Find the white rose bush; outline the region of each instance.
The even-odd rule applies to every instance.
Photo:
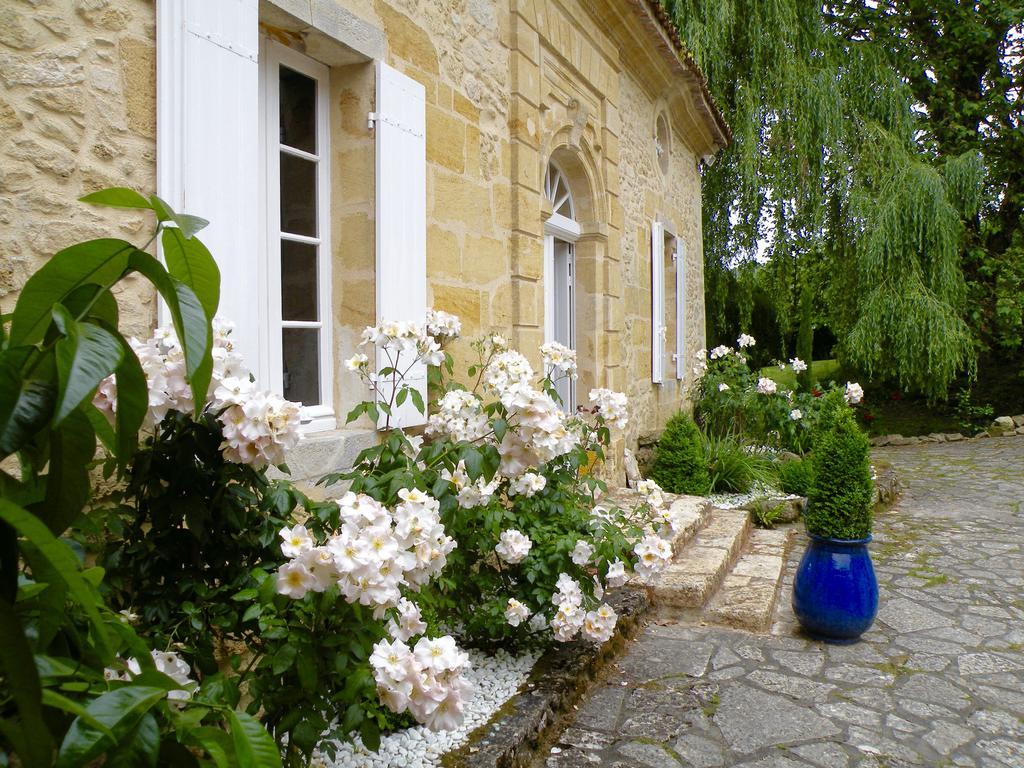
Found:
[[[589,391],[586,406],[565,414],[555,386],[562,379],[577,380],[576,352],[556,343],[540,348],[541,373],[502,336],[490,336],[470,344],[476,358],[463,378],[456,377],[452,357],[443,348],[460,333],[458,318],[432,310],[423,325],[384,322],[363,332],[364,358],[385,361],[380,371],[352,362],[373,397],[350,412],[349,421],[365,416],[387,428],[397,409],[410,401],[421,413],[427,410],[421,394],[411,387],[405,377],[415,366],[428,365],[432,403],[421,444],[403,429],[389,429],[380,444],[363,452],[352,472],[326,477],[325,483],[347,482],[352,493],[398,510],[406,493],[425,494],[436,514],[428,523],[441,527],[453,546],[432,545],[438,569],[431,582],[398,586],[408,600],[416,601],[434,638],[445,628],[459,644],[487,647],[582,638],[604,643],[615,630],[616,612],[603,600],[605,589],[623,585],[635,564],[638,577],[653,578],[671,559],[671,546],[661,537],[673,535],[663,521],[664,498],[654,488],[631,510],[607,509],[596,504],[605,484],[590,471],[629,419],[626,396],[607,389]],[[385,698],[421,720],[422,706],[406,696],[408,682],[416,692],[417,673],[406,666],[397,678],[390,670],[375,670]],[[423,722],[443,723],[457,717],[462,696],[456,683],[452,693],[436,689],[429,702],[446,701],[442,713]],[[384,655],[406,660],[409,646],[395,648],[392,642]],[[371,570],[366,576],[368,589],[380,575]],[[457,669],[446,669],[443,679],[454,678]],[[392,565],[399,572],[405,567],[401,559]]]
[[[803,454],[810,449],[816,424],[822,409],[823,396],[833,391],[841,391],[847,405],[858,405],[865,395],[859,384],[848,381],[844,387],[834,383],[823,389],[805,391],[785,389],[772,378],[751,370],[744,351],[756,345],[756,340],[744,332],[737,339],[736,348],[720,345],[708,351],[700,350],[694,357],[693,373],[697,383],[696,418],[708,433],[716,435],[742,434],[748,441],[775,449],[783,449]],[[796,375],[808,370],[808,363],[798,358],[777,363],[780,370],[791,369]]]
[[[264,723],[288,762],[300,763],[316,749],[329,756],[334,742],[358,737],[372,750],[383,732],[416,722],[435,730],[457,728],[472,690],[464,675],[469,663],[464,647],[611,639],[618,617],[604,595],[630,578],[652,579],[672,556],[662,494],[653,483],[631,510],[608,509],[596,503],[605,485],[590,471],[628,419],[628,402],[623,394],[596,388],[576,414],[565,414],[555,384],[577,378],[575,351],[553,343],[541,349],[542,375],[500,335],[472,344],[477,359],[460,382],[445,346],[461,333],[458,317],[432,309],[422,323],[384,322],[363,332],[362,347],[343,364],[363,379],[371,396],[348,416],[365,417],[382,428],[380,444],[362,453],[353,471],[324,481],[346,480],[348,491],[315,503],[286,481],[266,478],[268,467],[285,468],[286,453],[299,442],[300,406],[259,388],[232,342],[232,324],[217,317],[212,323],[212,370],[205,398],[198,401],[184,373],[184,353],[173,329],[160,329],[147,341],[130,340],[149,391],[141,447],[104,553],[114,607],[134,613],[158,646],[178,648],[174,664],[160,656],[170,678],[191,681],[173,696],[201,697],[206,685],[235,707],[245,685],[249,712]],[[430,374],[431,408],[421,435],[392,426],[402,407],[428,411],[426,398],[406,380],[413,369],[426,366]],[[92,405],[113,424],[117,420],[117,375],[97,386]],[[252,655],[232,654],[232,673],[220,678],[217,647],[223,641],[238,643]],[[109,673],[111,685],[129,680],[138,663],[131,659]]]

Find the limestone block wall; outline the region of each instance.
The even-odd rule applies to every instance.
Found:
[[[669,417],[681,408],[689,408],[693,385],[693,354],[705,346],[705,316],[704,312],[701,189],[696,154],[683,134],[674,131],[671,139],[667,174],[661,170],[652,144],[656,115],[665,113],[665,105],[652,98],[632,76],[624,76],[621,87],[622,110],[633,117],[623,121],[620,164],[621,194],[625,235],[622,240],[625,327],[624,336],[628,341],[623,347],[623,366],[627,372],[627,392],[634,407],[634,416],[627,435],[627,444],[633,444],[639,435],[658,431]],[[651,222],[661,220],[686,246],[686,294],[683,306],[686,332],[684,378],[678,382],[674,363],[666,363],[663,384],[651,384]],[[665,270],[666,290],[670,295],[674,287],[674,273]]]
[[[146,215],[95,208],[77,202],[78,197],[106,186],[123,185],[151,191],[155,186],[155,27],[153,2],[145,0],[9,0],[0,4],[0,167],[0,311],[11,312],[20,286],[55,252],[83,239],[117,236],[141,244],[148,239],[152,219]],[[130,279],[123,284],[118,297],[124,323],[130,334],[147,335],[156,319],[155,296],[143,281]]]
[[[355,352],[361,327],[374,322],[374,142],[365,117],[375,106],[373,56],[379,56],[426,87],[428,297],[433,306],[461,316],[465,338],[455,349],[456,357],[469,361],[468,341],[490,331],[508,334],[539,370],[544,324],[543,241],[551,206],[543,197],[544,170],[554,157],[570,180],[583,233],[576,244],[577,340],[580,362],[579,401],[596,385],[625,390],[635,416],[616,452],[657,428],[686,401],[692,362],[680,387],[671,364],[661,386],[651,384],[650,224],[655,218],[665,222],[687,243],[686,354],[704,345],[699,159],[714,148],[671,59],[653,45],[638,0],[332,0],[335,13],[346,11],[380,35],[377,52],[348,57],[342,43],[296,22],[314,6],[304,0],[259,0],[263,31],[331,65],[332,260],[337,412],[342,415],[365,394],[340,362]],[[81,239],[116,235],[144,243],[151,223],[145,215],[95,209],[75,202],[80,195],[113,184],[151,191],[155,186],[155,12],[153,0],[9,0],[0,5],[0,310],[10,312],[19,286],[53,252]],[[144,336],[156,320],[155,298],[141,284],[127,284],[120,298],[128,331]],[[672,131],[668,172],[659,167],[653,139],[658,114],[666,115]]]
[[[428,298],[435,307],[460,315],[467,340],[488,331],[511,331],[513,291],[509,281],[511,230],[510,169],[508,131],[510,96],[508,80],[510,50],[507,44],[508,4],[497,0],[377,0],[372,3],[347,1],[353,11],[382,26],[387,44],[388,63],[425,85],[428,103],[426,117]],[[461,355],[467,355],[466,341],[460,343]]]

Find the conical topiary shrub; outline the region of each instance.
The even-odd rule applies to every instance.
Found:
[[[865,538],[871,534],[873,485],[871,475],[868,438],[857,425],[852,410],[840,399],[823,416],[812,452],[813,478],[809,494],[805,522],[808,532],[822,537],[849,540]]]
[[[657,445],[654,464],[651,474],[653,479],[667,492],[679,494],[704,495],[709,491],[711,482],[702,448],[701,435],[691,416],[684,412],[679,412],[669,419]]]

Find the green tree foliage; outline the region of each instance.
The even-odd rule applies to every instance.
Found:
[[[872,524],[871,502],[873,493],[868,439],[857,425],[852,411],[837,393],[830,394],[829,410],[820,422],[811,459],[813,478],[810,486],[805,521],[808,532],[825,537],[841,539],[860,539],[870,535]]]
[[[1013,147],[994,136],[1000,150],[989,155],[986,141],[936,141],[929,126],[950,119],[937,102],[930,106],[918,81],[958,68],[958,50],[971,38],[988,51],[972,76],[980,101],[961,112],[964,126],[974,119],[973,136],[986,132],[976,119],[980,113],[1003,115],[1004,124],[1020,132],[1020,61],[1007,65],[1008,29],[1022,18],[1018,2],[958,4],[948,0],[934,13],[921,2],[894,0],[869,5],[860,0],[821,5],[800,0],[700,2],[696,0],[664,0],[734,130],[735,140],[704,173],[707,293],[712,337],[726,337],[728,301],[746,303],[738,320],[742,327],[758,290],[774,297],[777,322],[785,335],[795,332],[802,286],[814,288],[815,312],[839,338],[838,353],[845,361],[933,397],[944,396],[954,375],[972,367],[984,318],[975,316],[969,300],[984,286],[1005,285],[1008,295],[1017,278],[1011,264],[972,272],[964,248],[973,242],[971,232],[997,219],[992,200],[1005,201],[1017,187],[992,181],[998,173],[1021,174],[1020,168],[999,158]],[[929,43],[945,61],[939,69],[929,68],[912,53],[923,27],[908,21],[916,14],[928,17],[932,38],[946,35],[944,24],[964,20],[963,41]],[[1005,296],[987,313],[1020,318],[1013,301]],[[973,7],[992,16],[987,31],[971,33]],[[989,91],[998,90],[1016,106],[992,107],[999,98]],[[1019,203],[1004,217],[1019,223]],[[895,24],[896,47],[889,15],[907,22]]]
[[[1023,0],[981,0],[976,2],[901,0],[869,4],[861,0],[847,0],[835,3],[830,17],[839,35],[884,47],[894,68],[910,87],[920,120],[917,143],[923,152],[938,163],[966,154],[981,158],[985,170],[984,187],[956,182],[955,196],[966,203],[965,210],[979,209],[978,215],[965,215],[966,238],[962,261],[968,289],[967,320],[983,344],[1018,350],[1024,343],[1024,172],[1020,158],[1024,157],[1024,6]]]
[[[702,446],[701,433],[691,417],[683,411],[670,418],[660,438],[656,449],[654,466],[651,472],[652,478],[667,492],[680,494],[704,495],[710,490],[711,483]]]
[[[813,343],[813,294],[809,285],[804,285],[801,291],[800,302],[800,320],[796,350],[796,356],[806,364],[808,368],[796,375],[801,389],[808,392],[811,388],[812,380]]]

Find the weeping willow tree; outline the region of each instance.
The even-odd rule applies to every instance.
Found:
[[[984,169],[975,152],[944,158],[919,147],[920,123],[911,89],[895,72],[883,43],[844,34],[831,18],[829,6],[807,0],[664,0],[732,127],[735,141],[704,174],[705,250],[709,326],[721,334],[730,320],[730,303],[738,304],[740,325],[750,324],[751,298],[758,287],[772,296],[780,329],[786,336],[796,330],[800,292],[809,287],[815,298],[815,315],[836,334],[839,357],[880,379],[889,379],[934,398],[944,396],[953,377],[975,363],[974,337],[964,318],[966,287],[960,262],[965,218],[976,214]]]

